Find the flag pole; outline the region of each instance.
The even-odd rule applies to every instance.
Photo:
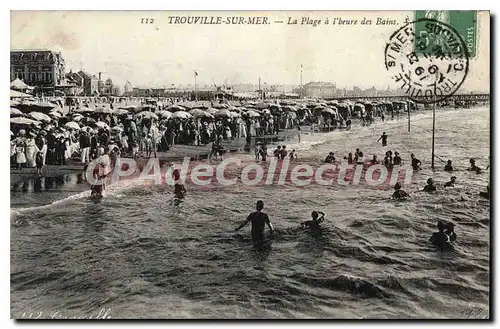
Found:
[[[197,103],[198,99],[197,84],[197,73],[195,70],[194,74],[195,88],[195,100]]]
[[[434,165],[435,149],[435,116],[437,96],[436,94],[437,78],[436,79],[434,87],[434,97],[433,112],[432,131],[432,153],[431,164],[431,168],[434,169]]]
[[[261,89],[261,79],[259,76],[259,90],[261,102],[263,99],[263,93]]]
[[[303,76],[303,66],[301,63],[300,76],[300,88],[301,98],[303,98],[303,87],[302,82],[303,84],[302,80]]]

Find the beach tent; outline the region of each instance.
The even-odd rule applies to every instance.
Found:
[[[14,90],[11,89],[10,92],[10,97],[13,98],[28,98],[33,96],[31,95]]]
[[[10,83],[10,88],[16,90],[31,90],[35,88],[30,86],[29,86],[20,79],[18,78],[17,78]]]

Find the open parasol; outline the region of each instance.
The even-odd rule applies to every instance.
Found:
[[[80,127],[78,123],[73,121],[69,121],[71,122],[68,122],[63,126],[69,129],[80,130]]]

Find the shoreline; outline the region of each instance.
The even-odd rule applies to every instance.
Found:
[[[212,149],[210,144],[201,146],[189,145],[175,145],[167,152],[157,152],[157,157],[160,162],[171,162],[181,160],[185,157],[189,157],[196,160],[208,158]],[[86,166],[74,160],[69,160],[67,165],[46,165],[43,169],[43,177],[58,177],[65,174],[74,173],[83,173]],[[10,172],[10,185],[21,183],[28,180],[35,179],[39,177],[36,173],[36,168],[23,168],[19,170],[11,167]],[[259,140],[266,140],[271,141],[267,143],[286,140],[292,137],[298,136],[299,132],[297,129],[285,129],[279,131],[278,135],[268,135],[257,137],[252,137],[252,141]],[[231,141],[225,142],[224,147],[227,153],[232,153],[244,150],[246,145],[246,138],[239,138]],[[310,134],[310,126],[301,126],[301,134]],[[150,159],[146,157],[139,157],[137,161],[143,161],[147,162]],[[130,158],[128,155],[124,158]]]
[[[201,146],[187,145],[175,145],[167,152],[157,152],[157,157],[160,162],[171,162],[181,160],[185,157],[189,157],[194,160],[206,159],[211,151],[211,144]],[[65,174],[72,173],[84,173],[84,165],[74,160],[69,160],[69,165],[48,165],[43,168],[43,177],[58,177]],[[36,174],[36,168],[23,168],[19,170],[12,168],[10,170],[10,186],[32,179],[39,178]],[[286,140],[291,137],[295,137],[299,135],[298,129],[285,129],[279,131],[278,135],[268,135],[257,137],[252,137],[252,146],[256,140],[265,139],[270,144],[274,142]],[[232,153],[244,150],[246,145],[246,138],[240,138],[225,143],[226,153]],[[300,126],[300,134],[306,135],[311,133],[311,125]],[[314,134],[318,134],[329,133],[324,129],[318,128],[320,130],[315,130]],[[358,119],[354,117],[352,127],[361,125]],[[398,121],[397,119],[391,120],[389,119],[384,122],[399,121],[406,121],[406,117],[401,117]],[[461,108],[448,107],[444,107],[439,110],[456,110]],[[427,112],[427,110],[413,112],[412,116],[422,114]],[[140,157],[138,159],[147,162],[150,158]]]

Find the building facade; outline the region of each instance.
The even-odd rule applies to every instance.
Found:
[[[60,52],[45,49],[43,50],[17,50],[11,51],[10,72],[10,77],[12,81],[18,78],[25,82],[26,84],[43,89],[55,89],[55,87],[63,84],[65,77],[65,62]]]
[[[79,75],[84,78],[83,79],[84,83],[83,87],[84,91],[84,95],[89,96],[93,96],[97,94],[98,92],[98,78],[93,75],[89,73],[83,71],[79,71],[78,74]]]

